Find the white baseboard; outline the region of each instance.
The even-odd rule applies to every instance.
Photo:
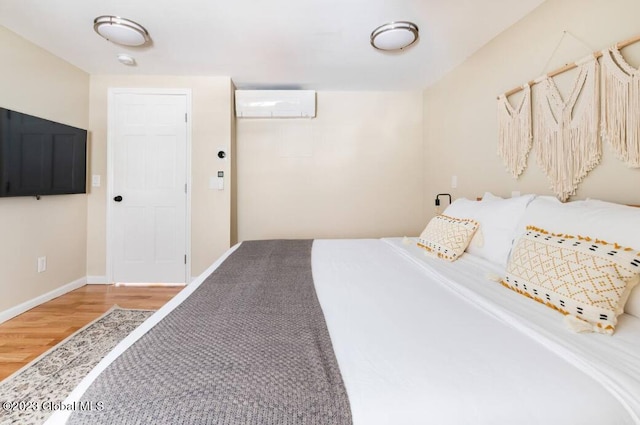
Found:
[[[134,287],[175,287],[186,286],[186,284],[184,283],[115,283],[116,288],[117,287],[123,286]]]
[[[87,282],[87,277],[83,277],[47,293],[27,301],[19,305],[0,312],[0,324],[39,305],[85,285]]]
[[[106,276],[87,276],[87,284],[109,284],[108,280]]]

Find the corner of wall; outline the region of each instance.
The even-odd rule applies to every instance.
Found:
[[[235,110],[235,90],[236,88],[232,80],[230,86],[231,97],[230,100],[230,120],[231,124],[230,147],[230,165],[231,171],[230,176],[231,180],[230,185],[230,210],[231,214],[230,219],[230,245],[233,246],[238,242],[238,233],[237,190],[237,138]]]

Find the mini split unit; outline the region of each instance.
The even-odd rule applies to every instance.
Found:
[[[314,118],[316,115],[316,92],[312,90],[235,90],[235,104],[236,116],[239,118]]]

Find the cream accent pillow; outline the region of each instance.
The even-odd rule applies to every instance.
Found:
[[[476,221],[469,219],[463,219],[450,217],[443,215],[438,215],[432,219],[419,237],[417,245],[423,248],[428,252],[449,261],[454,261],[462,254],[467,247],[479,225]]]
[[[614,332],[617,321],[617,316],[623,313],[624,305],[640,274],[640,252],[614,244],[588,237],[552,234],[544,230],[529,225],[525,234],[516,243],[507,266],[506,277],[501,283],[511,289],[561,312],[578,318],[591,324],[593,331],[610,334]]]
[[[561,232],[576,235],[583,235],[587,234],[594,238],[610,242],[614,241],[621,245],[635,249],[640,251],[640,209],[628,206],[590,199],[583,201],[576,201],[565,203],[561,203],[555,198],[537,196],[528,206],[518,226],[517,237],[525,233],[527,225],[534,223],[539,227],[551,232]],[[625,306],[625,312],[634,316],[640,318],[640,288],[635,288]],[[480,220],[481,226],[485,225]]]

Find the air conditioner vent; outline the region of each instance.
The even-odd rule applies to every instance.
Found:
[[[239,118],[314,118],[316,114],[316,92],[312,90],[235,90],[235,104],[236,116]]]

